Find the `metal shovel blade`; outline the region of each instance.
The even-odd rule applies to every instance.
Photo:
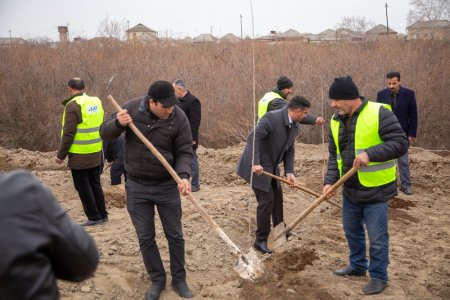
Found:
[[[274,250],[284,244],[287,240],[286,235],[287,232],[286,227],[286,223],[282,222],[272,229],[269,235],[267,242],[268,248],[273,251]]]
[[[264,274],[264,266],[257,254],[251,247],[247,253],[240,255],[236,263],[233,268],[239,275],[243,279],[254,282],[258,281]]]

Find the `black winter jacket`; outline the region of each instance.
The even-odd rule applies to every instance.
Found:
[[[149,111],[149,101],[147,97],[143,97],[127,101],[122,107],[127,110],[136,126],[142,133],[164,157],[182,179],[189,179],[191,170],[192,152],[192,135],[187,117],[179,107],[175,106],[172,115],[167,119],[160,119]],[[125,168],[127,177],[142,184],[149,185],[164,182],[171,179],[170,175],[161,163],[139,139],[129,127],[122,127],[116,118],[105,122],[101,125],[100,132],[102,139],[109,141],[116,139],[125,130],[125,147],[124,152]]]
[[[384,143],[365,149],[371,162],[382,162],[398,158],[407,152],[408,148],[408,141],[395,115],[388,109],[381,107],[379,114],[379,135]],[[358,179],[358,175],[356,174],[344,183],[343,194],[353,202],[358,203],[367,203],[384,202],[397,195],[397,191],[396,180],[390,183],[376,187],[366,187],[362,186]],[[339,134],[339,139],[340,151],[343,161],[343,171],[345,173],[351,169],[355,156],[355,132],[356,124],[359,114],[368,101],[364,100],[361,105],[353,115],[350,120],[346,117],[335,114],[333,118],[341,123]],[[339,178],[339,172],[336,159],[336,146],[331,133],[331,128],[329,134],[329,154],[328,169],[325,177],[324,184],[334,184]],[[346,121],[348,121],[349,128],[345,128]]]
[[[74,223],[60,206],[54,196],[34,177],[30,173],[23,171],[17,171],[0,175],[0,299],[14,300],[35,299],[59,299],[59,295],[56,278],[72,281],[80,281],[86,279],[94,272],[99,261],[99,255],[94,240],[78,225]]]
[[[185,113],[189,121],[191,129],[192,136],[195,143],[193,146],[194,149],[197,149],[199,144],[199,129],[201,122],[201,104],[198,98],[192,94],[188,90],[186,94],[183,98],[180,98],[177,104]]]

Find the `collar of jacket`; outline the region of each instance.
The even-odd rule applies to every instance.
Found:
[[[64,106],[70,101],[74,98],[78,96],[80,96],[84,94],[84,92],[80,92],[80,93],[73,95],[67,99],[63,100],[62,103]]]
[[[188,89],[187,92],[183,97],[179,98],[179,100],[184,102],[185,101],[189,100],[189,98],[191,94]]]
[[[147,96],[143,96],[141,102],[139,106],[139,112],[145,115],[147,115],[150,119],[155,120],[159,120],[161,119],[151,112],[149,105],[149,97]],[[169,120],[173,118],[174,116],[175,108],[173,111],[167,120]]]
[[[359,115],[360,111],[366,106],[369,100],[367,99],[369,98],[361,97],[362,103],[354,113],[353,115]],[[348,117],[347,115],[343,116],[336,113],[335,113],[333,117],[333,119],[339,121],[343,121],[345,117],[346,118]]]
[[[279,90],[276,88],[275,87],[272,91],[272,92],[277,93],[280,97],[281,98],[286,100],[286,96]]]
[[[284,124],[287,128],[288,127],[292,124],[292,126],[298,127],[298,122],[293,122],[293,120],[291,124],[290,119],[288,113],[288,107],[286,106],[280,109],[282,112]]]

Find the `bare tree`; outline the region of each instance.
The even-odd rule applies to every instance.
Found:
[[[450,0],[411,0],[409,4],[413,7],[409,11],[407,16],[407,20],[408,26],[418,21],[446,20],[450,20]]]
[[[102,20],[98,28],[98,35],[102,37],[111,38],[115,38],[120,40],[125,38],[125,32],[126,28],[124,20],[121,24],[117,21],[113,20],[111,20],[107,17],[103,20]]]
[[[344,16],[341,21],[341,22],[337,24],[337,27],[342,28],[346,28],[359,33],[364,34],[365,34],[366,31],[375,26],[375,25],[374,21],[368,20],[364,17],[350,16],[351,17],[345,16]]]

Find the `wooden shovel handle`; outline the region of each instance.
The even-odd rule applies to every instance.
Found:
[[[332,193],[346,181],[357,172],[357,168],[353,167],[334,184],[322,195],[317,199],[300,215],[290,224],[281,232],[276,236],[273,238],[273,242],[290,231],[299,223],[312,211],[316,208],[319,204],[327,199],[328,195]]]
[[[262,174],[273,178],[287,184],[292,186],[291,182],[283,178],[267,172],[266,171],[262,171]],[[320,194],[312,190],[302,186],[295,184],[293,186],[298,189],[302,190],[316,197],[320,197]],[[327,202],[333,205],[342,209],[342,207],[340,204],[336,203],[335,202],[328,199],[326,199]]]
[[[211,217],[206,211],[196,200],[191,193],[187,193],[186,196],[197,209],[212,228],[229,246],[232,253],[239,256],[242,252],[231,240]],[[182,180],[176,172],[168,162],[144,135],[140,131],[133,122],[127,124],[135,134],[162,164],[165,168],[170,174],[177,183],[183,184]],[[109,99],[115,110],[119,111],[118,112],[123,110],[111,95],[106,98]]]

